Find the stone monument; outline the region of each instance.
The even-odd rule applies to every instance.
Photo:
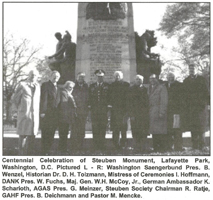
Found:
[[[89,83],[95,81],[95,77],[94,73],[96,69],[101,69],[105,71],[105,80],[109,82],[113,81],[113,73],[118,70],[122,71],[124,75],[124,80],[127,81],[132,82],[136,74],[136,64],[135,41],[135,36],[133,26],[133,12],[131,3],[126,3],[102,2],[96,3],[90,2],[92,3],[79,3],[78,8],[78,25],[77,38],[76,61],[76,74],[79,72],[85,72],[86,74],[85,80]]]

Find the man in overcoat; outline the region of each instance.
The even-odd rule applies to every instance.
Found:
[[[38,82],[37,81],[39,74],[37,70],[31,70],[28,77],[26,81],[22,81],[18,86],[13,96],[12,101],[17,109],[18,110],[17,117],[17,133],[19,136],[19,155],[33,155],[34,153],[34,143],[35,135],[37,135],[39,126],[39,114],[40,92],[40,86]]]
[[[184,130],[187,131],[191,131],[191,135],[192,143],[194,149],[202,149],[204,146],[204,130],[205,120],[206,120],[203,114],[205,111],[205,106],[206,106],[209,99],[208,90],[206,85],[205,78],[196,74],[196,67],[194,64],[190,64],[189,67],[189,76],[185,79],[183,83],[184,95]]]
[[[182,135],[181,124],[183,108],[183,97],[184,99],[183,92],[182,83],[179,82],[175,80],[175,75],[172,73],[168,73],[167,77],[167,81],[165,84],[166,87],[168,92],[168,100],[167,119],[168,131],[168,150],[172,150],[172,146],[174,145],[174,150],[177,151],[181,151],[182,149]]]
[[[166,137],[167,131],[167,112],[168,96],[166,87],[162,84],[161,85],[155,74],[152,74],[149,79],[150,83],[149,90],[148,89],[149,99],[149,114],[150,120],[149,133],[152,134],[154,151],[166,151],[167,149],[167,135]]]
[[[60,75],[58,71],[52,71],[51,76],[49,81],[42,84],[41,91],[40,109],[41,123],[41,131],[42,135],[41,142],[42,151],[42,155],[48,155],[54,139],[55,132],[58,126],[58,112],[57,108],[60,101],[60,90],[57,85],[57,83],[60,77]]]
[[[102,70],[97,70],[96,69],[95,74],[97,77],[97,82],[90,85],[89,90],[89,106],[91,109],[92,130],[93,134],[93,139],[95,146],[95,148],[99,150],[103,150],[105,147],[105,140],[106,128],[108,119],[107,117],[109,98],[109,93],[108,95],[109,89],[109,85],[103,81],[105,72]]]
[[[120,71],[116,71],[114,74],[115,81],[110,85],[109,90],[109,104],[112,106],[111,111],[111,129],[113,133],[113,142],[116,148],[119,150],[120,146],[125,146],[126,141],[127,123],[127,112],[128,110],[127,99],[129,87],[129,83],[124,81],[123,80],[123,73]],[[120,132],[122,137],[121,144],[119,140]]]
[[[83,148],[83,142],[85,135],[85,128],[86,120],[88,113],[88,101],[89,91],[87,83],[84,81],[85,75],[85,73],[83,72],[79,72],[77,75],[75,86],[72,93],[76,103],[76,112],[77,116],[76,116],[74,132],[72,136],[72,143],[75,147],[73,148],[79,149],[79,150]]]
[[[136,75],[135,79],[135,83],[131,88],[130,86],[128,101],[129,101],[128,105],[129,105],[128,111],[129,109],[129,114],[131,121],[131,125],[132,135],[135,140],[136,144],[135,150],[138,151],[146,151],[146,145],[145,143],[147,135],[149,135],[149,100],[147,90],[143,83],[144,78],[140,75]]]

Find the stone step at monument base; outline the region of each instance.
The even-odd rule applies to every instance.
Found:
[[[14,155],[18,155],[18,135],[15,133],[10,133],[12,132],[5,134],[4,133],[3,142],[3,155],[7,155],[10,156]],[[92,136],[92,132],[91,131],[87,131],[85,135],[85,137],[81,151],[87,152],[87,155],[93,155],[92,151],[94,147]],[[114,145],[113,144],[112,137],[112,133],[107,131],[106,135],[105,146],[105,150],[108,151],[108,155],[116,155],[115,152],[117,151]],[[131,131],[127,131],[127,142],[124,150],[130,152],[134,147],[135,142],[132,138],[132,136]],[[57,130],[56,132],[50,155],[55,155],[53,156],[59,155],[57,151],[58,147],[59,137]],[[189,148],[192,147],[190,133],[186,132],[188,133],[183,133],[183,147]],[[36,135],[35,145],[36,149],[34,155],[38,156],[40,155],[41,143],[41,134]],[[73,155],[77,155],[76,150],[72,149],[71,141],[69,138],[69,134],[68,137],[68,150],[72,153],[67,154],[71,156],[73,151]],[[152,148],[152,136],[148,136],[146,141],[145,141],[147,149],[151,150]],[[208,132],[206,133],[205,134],[205,146],[209,147],[210,145],[210,141],[209,132]]]

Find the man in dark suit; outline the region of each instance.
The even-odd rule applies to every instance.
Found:
[[[73,90],[73,96],[75,100],[77,108],[76,109],[76,116],[74,132],[72,135],[71,142],[73,143],[72,147],[78,149],[78,150],[82,149],[83,145],[83,142],[85,134],[85,128],[86,120],[88,113],[88,92],[89,94],[88,86],[84,80],[85,76],[85,73],[81,72],[80,71],[77,75],[77,77],[74,89]]]
[[[54,135],[58,125],[58,116],[57,107],[60,101],[60,92],[58,86],[57,88],[57,83],[60,77],[60,75],[58,71],[52,71],[52,73],[49,81],[42,84],[41,91],[40,107],[41,125],[42,139],[41,137],[42,145],[42,155],[48,155],[50,149],[54,139]]]
[[[127,95],[129,88],[129,83],[124,81],[123,80],[123,73],[120,71],[116,71],[114,74],[115,81],[110,85],[109,90],[109,102],[112,107],[111,112],[111,127],[113,134],[113,143],[118,150],[121,146],[125,146],[126,141],[127,123]],[[121,131],[121,133],[122,139],[120,144],[119,137]]]
[[[140,75],[136,75],[135,81],[134,85],[130,87],[128,98],[129,104],[128,102],[129,108],[129,114],[131,121],[131,125],[132,135],[135,141],[136,145],[134,149],[136,150],[134,151],[146,151],[147,149],[146,140],[147,136],[149,133],[148,128],[149,130],[149,100],[147,90],[143,83],[144,78]]]
[[[168,132],[167,136],[168,140],[167,144],[168,146],[168,150],[172,150],[172,146],[174,145],[174,150],[177,151],[181,151],[182,149],[182,133],[180,125],[181,125],[181,121],[183,108],[183,97],[182,84],[179,82],[175,80],[175,75],[172,73],[168,73],[167,78],[168,81],[165,84],[166,87],[168,92],[168,99],[167,116],[167,120]]]
[[[94,142],[96,149],[100,149],[98,150],[104,149],[104,145],[105,139],[107,120],[108,104],[108,98],[109,100],[108,93],[109,87],[108,83],[103,82],[103,80],[105,72],[102,70],[97,70],[96,69],[95,74],[97,77],[97,82],[90,85],[89,90],[89,106],[91,109],[92,129]]]
[[[185,131],[191,131],[191,135],[192,143],[194,149],[202,149],[204,146],[204,137],[203,137],[205,121],[203,114],[205,111],[205,107],[207,104],[209,96],[208,94],[208,90],[206,85],[205,78],[196,74],[196,68],[194,64],[190,64],[189,67],[189,76],[185,79],[183,83],[184,97],[184,127]]]

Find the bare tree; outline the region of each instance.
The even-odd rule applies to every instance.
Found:
[[[26,73],[28,72],[27,67],[32,63],[36,63],[38,60],[36,56],[36,55],[42,47],[36,48],[35,48],[30,45],[30,41],[26,39],[22,39],[19,41],[14,38],[13,35],[8,36],[7,34],[4,38],[3,55],[3,89],[4,107],[6,114],[6,119],[9,120],[10,115],[11,99],[16,87],[20,82],[21,81],[26,78]]]
[[[48,81],[51,75],[52,70],[50,69],[48,64],[47,64],[46,60],[38,60],[37,64],[36,66],[38,71],[39,71],[40,75],[40,79],[39,81],[41,85],[42,83]]]

